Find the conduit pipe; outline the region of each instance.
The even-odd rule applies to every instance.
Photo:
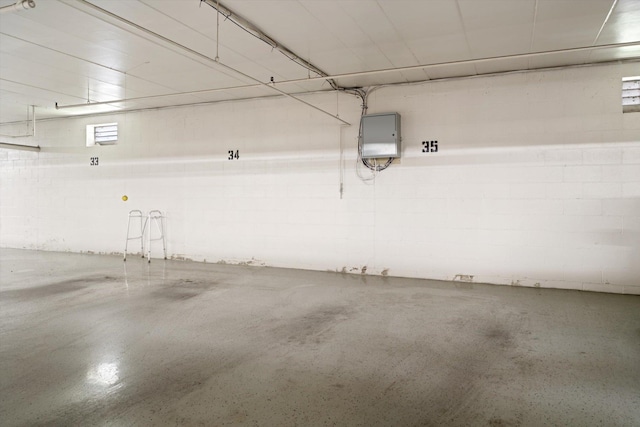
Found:
[[[165,43],[185,51],[192,55],[216,66],[232,72],[256,83],[256,87],[264,87],[274,91],[303,104],[337,120],[346,125],[351,124],[335,115],[303,100],[292,95],[277,88],[273,85],[268,83],[264,83],[257,79],[236,69],[190,48],[165,37],[148,29],[126,19],[99,7],[85,0],[76,0],[79,2],[109,17],[127,25],[133,27],[142,32],[157,39],[161,40]],[[59,106],[56,102],[56,109],[67,108],[72,108],[69,106]],[[90,106],[95,104],[88,103],[83,106]]]
[[[35,151],[37,152],[41,150],[40,146],[33,146],[20,144],[16,144],[6,143],[0,142],[0,148],[5,149],[12,149],[24,151]]]
[[[6,6],[0,8],[0,14],[15,12],[25,10],[31,9],[36,7],[35,0],[17,0],[15,4],[10,5]]]
[[[269,83],[269,87],[320,81],[331,79],[335,80],[391,73],[458,65],[468,65],[503,60],[532,58],[557,54],[565,54],[614,48],[620,48],[640,46],[640,41],[629,42],[572,48],[499,56],[425,64],[410,66],[339,74],[315,77],[287,80]],[[230,91],[257,88],[268,84],[260,82],[256,84],[242,85],[185,92],[155,95],[89,103],[75,104],[60,106],[56,104],[56,109],[61,109],[85,107],[134,101],[175,96],[196,95],[225,91]]]

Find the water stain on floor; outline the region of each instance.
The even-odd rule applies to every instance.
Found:
[[[31,299],[51,297],[76,292],[88,288],[92,286],[110,283],[121,280],[112,276],[94,276],[82,278],[71,279],[43,285],[18,289],[12,289],[0,291],[0,300],[5,299]]]
[[[151,296],[163,299],[175,301],[182,301],[192,299],[217,287],[219,283],[216,281],[180,279],[171,282],[165,286],[159,288],[151,292]]]
[[[310,343],[320,343],[326,340],[330,334],[330,332],[335,325],[349,319],[353,313],[348,307],[342,306],[325,306],[313,310],[306,314],[292,319],[285,324],[275,327],[272,331],[277,341],[285,341],[289,343],[305,344]]]

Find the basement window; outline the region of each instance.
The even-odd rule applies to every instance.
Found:
[[[86,125],[86,146],[105,145],[113,145],[117,144],[118,138],[118,123],[107,123],[103,124]]]
[[[626,77],[622,79],[622,104],[624,113],[631,112],[640,112],[640,76],[635,76],[631,77]]]

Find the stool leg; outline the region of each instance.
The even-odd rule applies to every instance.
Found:
[[[144,260],[145,255],[144,244],[144,236],[146,228],[147,222],[146,218],[144,222],[143,221],[142,216],[140,216],[140,222],[141,232],[140,236],[141,250],[141,256]]]
[[[160,218],[161,229],[162,237],[163,250],[164,254],[164,258],[165,260],[167,259],[166,244],[165,237],[164,218],[162,215]]]
[[[151,214],[149,214],[147,218],[146,225],[148,226],[147,231],[147,245],[148,243],[147,250],[147,259],[149,264],[151,261],[150,255],[151,253]]]
[[[129,238],[130,224],[131,217],[129,214],[127,228],[127,232],[125,242],[124,256],[123,261],[127,261],[126,260],[127,251]]]

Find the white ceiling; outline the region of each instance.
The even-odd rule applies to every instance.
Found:
[[[37,0],[35,9],[0,14],[0,123],[25,120],[29,105],[34,105],[39,118],[223,100],[278,94],[269,87],[256,87],[256,81],[267,83],[273,76],[276,88],[291,93],[333,89],[324,79],[305,80],[315,75],[221,16],[217,46],[217,12],[197,0]],[[353,76],[334,80],[342,87],[365,86],[617,60],[640,60],[640,0],[220,0],[221,4],[261,29],[265,33],[329,75],[335,75],[449,62],[454,64]],[[517,55],[622,43],[628,44],[595,50],[511,57]],[[152,98],[56,110],[55,105],[65,106],[153,96]],[[461,64],[457,62],[498,56],[507,58]],[[251,87],[187,94],[183,92],[230,88],[238,85]],[[232,69],[221,66],[213,61],[219,48],[219,61]],[[0,0],[0,7],[13,4],[15,0]]]

